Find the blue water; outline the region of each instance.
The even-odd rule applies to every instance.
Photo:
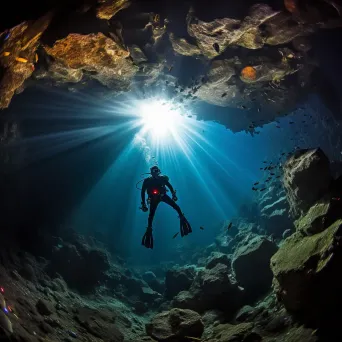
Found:
[[[148,146],[163,173],[169,176],[171,183],[177,191],[178,203],[193,227],[193,234],[182,239],[179,235],[175,240],[171,238],[179,229],[179,220],[175,211],[164,203],[159,205],[153,224],[155,244],[154,251],[148,250],[141,246],[141,238],[146,229],[148,213],[144,213],[139,210],[140,202],[140,192],[135,186],[138,181],[142,179],[141,174],[148,172],[151,162],[147,163],[142,146],[133,142],[135,132],[131,133],[130,143],[123,148],[118,157],[94,185],[73,214],[73,224],[85,232],[96,230],[108,235],[116,246],[132,257],[135,262],[154,262],[159,259],[166,260],[174,255],[176,249],[181,253],[182,249],[208,245],[213,242],[221,227],[224,220],[229,220],[237,216],[241,205],[250,205],[256,193],[251,190],[252,184],[263,178],[263,161],[278,161],[280,153],[292,151],[296,145],[301,148],[323,146],[327,146],[325,153],[332,154],[333,148],[320,139],[320,120],[318,116],[326,111],[315,97],[308,102],[303,104],[301,109],[286,117],[257,129],[261,134],[253,136],[244,132],[234,133],[217,123],[186,118],[183,122],[188,129],[179,128],[179,136],[181,143],[171,137],[163,139],[156,145],[152,135],[147,134],[144,147]],[[317,123],[305,129],[302,121],[310,114]],[[295,121],[295,129],[288,122]]]
[[[130,257],[131,262],[142,263],[173,259],[185,249],[206,246],[213,242],[224,220],[230,220],[238,215],[241,206],[250,206],[256,195],[251,189],[255,181],[263,180],[263,161],[279,162],[280,153],[293,151],[294,147],[303,148],[321,147],[331,160],[341,161],[341,146],[331,139],[325,116],[335,126],[331,115],[316,96],[299,105],[300,109],[279,120],[256,129],[261,134],[253,136],[245,132],[234,133],[218,123],[185,118],[182,127],[176,130],[177,138],[168,137],[156,143],[152,135],[147,133],[144,137],[145,146],[134,141],[141,128],[137,115],[129,115],[117,109],[132,106],[132,101],[124,97],[102,102],[88,96],[60,93],[45,95],[51,97],[48,106],[44,97],[34,97],[28,89],[23,95],[28,97],[30,101],[14,102],[11,108],[22,115],[20,126],[24,128],[19,148],[24,147],[27,164],[17,180],[22,208],[27,207],[23,214],[14,217],[29,228],[38,224],[67,225],[87,236],[94,236],[106,242],[110,249]],[[178,203],[193,227],[193,233],[186,237],[171,238],[179,229],[179,220],[175,211],[162,202],[158,208],[153,225],[154,230],[155,248],[149,251],[140,244],[146,228],[148,214],[140,211],[140,193],[135,184],[144,178],[140,175],[148,172],[153,160],[146,160],[146,146],[158,162],[163,174],[169,175],[171,183],[177,191]],[[244,115],[239,111],[226,108],[227,114]],[[202,108],[200,104],[192,109],[195,115]],[[304,123],[311,114],[310,124]],[[212,105],[213,115],[217,109]]]

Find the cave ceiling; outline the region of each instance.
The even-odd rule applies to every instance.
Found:
[[[210,112],[202,118],[218,121],[234,131],[247,130],[253,132],[254,128],[287,114],[312,92],[318,93],[324,99],[329,98],[327,105],[338,117],[340,105],[338,96],[325,96],[324,90],[332,87],[316,86],[328,81],[322,75],[319,64],[312,54],[312,39],[318,32],[342,29],[341,3],[328,0],[305,1],[293,0],[266,2],[247,1],[231,6],[219,1],[172,1],[96,0],[81,2],[45,5],[44,12],[24,19],[14,25],[3,30],[0,36],[0,107],[4,112],[25,88],[38,84],[48,88],[56,87],[75,92],[97,85],[99,97],[116,96],[139,89],[164,90],[168,97],[191,107],[203,103],[216,106],[215,117],[211,117]],[[240,125],[236,118],[232,118],[237,109],[244,113]],[[250,127],[249,117],[253,117],[254,127]]]

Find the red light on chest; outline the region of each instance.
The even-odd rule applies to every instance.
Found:
[[[152,190],[152,193],[155,195],[159,194],[159,191],[157,189],[153,189],[155,190]]]

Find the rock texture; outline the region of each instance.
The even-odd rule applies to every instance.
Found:
[[[249,14],[243,21],[229,18],[216,19],[212,22],[206,22],[199,20],[192,15],[194,14],[190,12],[188,16],[188,31],[190,35],[196,39],[197,44],[205,56],[209,58],[213,58],[222,53],[230,45],[234,44],[253,49],[261,48],[263,45],[263,40],[260,35],[259,26],[278,13],[266,4],[256,4],[250,8]],[[214,44],[218,45],[220,49],[214,49]]]
[[[291,213],[296,216],[299,216],[304,213],[319,199],[327,192],[332,181],[332,177],[330,171],[329,160],[321,149],[315,149],[311,150],[304,150],[298,151],[288,159],[284,166],[284,185],[290,206]]]
[[[61,278],[52,279],[44,271],[44,264],[47,260],[38,260],[31,255],[23,255],[23,252],[16,252],[12,249],[1,248],[0,258],[0,340],[5,341],[30,341],[30,342],[47,340],[54,341],[69,341],[74,340],[85,341],[90,340],[95,342],[108,341],[114,342],[133,341],[142,341],[146,337],[143,320],[134,314],[131,309],[114,294],[107,296],[103,291],[101,296],[91,298],[88,296],[82,297],[68,288]],[[33,267],[36,279],[34,283],[21,276],[16,270],[22,264],[29,264]]]
[[[178,54],[186,56],[195,56],[193,57],[199,56],[202,54],[200,48],[199,48],[195,45],[190,44],[186,39],[182,38],[178,38],[171,32],[169,36],[169,38],[171,42],[173,50]]]
[[[260,341],[261,337],[250,335],[253,328],[253,323],[242,323],[237,325],[227,324],[221,324],[214,328],[214,336],[218,337],[215,341],[219,342],[223,342],[230,341],[228,342],[237,341]]]
[[[105,276],[104,272],[108,271],[110,267],[108,256],[105,251],[91,248],[85,244],[80,244],[77,246],[68,243],[64,243],[55,247],[51,257],[51,261],[48,267],[48,272],[52,275],[58,274],[62,275],[70,287],[74,288],[83,293],[92,291],[96,285],[98,285],[99,281],[104,280]]]
[[[128,0],[98,0],[99,4],[98,8],[97,9],[97,17],[101,19],[105,19],[108,20],[112,18],[114,16],[120,11],[130,6],[131,2]]]
[[[52,13],[48,13],[36,21],[32,21],[24,22],[1,34],[0,36],[4,41],[0,47],[0,64],[4,71],[3,72],[0,79],[0,109],[8,107],[16,91],[22,87],[26,79],[27,79],[31,76],[35,69],[35,65],[38,61],[38,56],[37,51],[40,41],[42,35],[49,25],[52,18]]]
[[[177,295],[181,291],[189,289],[193,281],[195,276],[195,270],[191,267],[184,267],[182,268],[174,268],[166,272],[165,283],[165,296],[170,299]]]
[[[190,310],[176,309],[172,309],[169,311],[160,313],[155,316],[150,323],[146,325],[146,330],[147,334],[158,341],[177,342],[181,342],[189,339],[186,337],[200,338],[204,330],[204,326],[202,322],[199,314],[195,312]]]
[[[60,65],[54,69],[61,68],[66,69],[64,82],[69,82],[71,76],[74,80],[82,79],[82,75],[86,75],[90,78],[98,80],[101,84],[119,91],[127,91],[130,87],[133,78],[138,68],[128,58],[130,55],[129,51],[125,50],[112,40],[101,33],[88,35],[70,34],[64,39],[58,41],[51,47],[45,46],[46,52],[55,59],[55,63]],[[54,77],[48,71],[46,77]]]
[[[242,301],[243,295],[243,291],[238,286],[233,276],[231,275],[227,266],[219,263],[213,269],[204,269],[199,272],[188,291],[181,291],[172,301],[174,307],[185,308],[194,310],[198,312],[202,312],[206,310],[214,309],[219,309],[223,311],[228,315],[231,315],[235,312]]]
[[[294,227],[293,222],[289,214],[290,207],[284,189],[277,186],[277,184],[270,184],[270,186],[259,198],[259,206],[263,225],[265,229],[273,238],[278,239],[282,237],[284,231],[288,230],[293,231]]]
[[[207,269],[211,269],[215,267],[217,264],[221,264],[226,265],[229,269],[231,265],[231,260],[228,256],[228,255],[223,253],[217,252],[212,252],[209,258],[208,259],[206,266]]]
[[[236,278],[240,286],[244,287],[248,300],[252,301],[265,294],[269,291],[272,283],[272,274],[270,266],[270,259],[277,250],[277,246],[272,242],[266,239],[258,237],[250,240],[250,242],[246,245],[242,246],[235,251],[232,264]]]
[[[295,222],[296,228],[299,231],[303,234],[307,235],[311,235],[322,232],[324,230],[336,221],[337,219],[342,217],[341,209],[340,205],[338,201],[335,201],[328,195],[311,207],[306,214]]]
[[[334,320],[333,313],[340,307],[342,299],[340,289],[342,285],[339,279],[335,276],[340,267],[342,255],[341,251],[342,227],[342,221],[338,220],[332,225],[321,232],[313,235],[303,237],[299,232],[287,238],[276,254],[271,258],[271,266],[274,276],[274,281],[275,289],[279,298],[285,306],[288,311],[299,316],[304,321],[311,323],[326,322],[330,319]]]
[[[151,289],[159,293],[163,293],[164,291],[164,284],[160,282],[154,273],[150,271],[147,271],[149,272],[145,272],[142,276],[142,279],[149,285]]]

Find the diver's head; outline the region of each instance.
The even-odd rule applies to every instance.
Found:
[[[152,177],[156,177],[160,175],[161,171],[160,170],[157,166],[154,166],[150,168],[150,170]]]

